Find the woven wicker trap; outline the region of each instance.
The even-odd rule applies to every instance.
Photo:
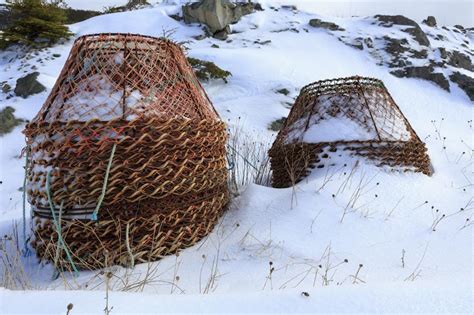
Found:
[[[99,268],[115,264],[128,265],[139,262],[155,260],[194,244],[211,231],[228,202],[226,161],[225,157],[226,129],[195,76],[180,47],[169,40],[130,34],[95,34],[78,38],[52,91],[38,114],[25,130],[28,145],[27,192],[34,219],[34,248],[41,259],[54,259],[57,265],[90,269]]]
[[[432,169],[425,145],[419,138],[390,95],[382,81],[370,78],[350,77],[337,79],[320,81],[303,87],[284,125],[270,150],[271,166],[273,174],[272,181],[274,187],[289,187],[307,176],[310,168],[322,168],[330,164],[330,155],[338,151],[345,151],[355,156],[361,156],[373,161],[379,166],[406,171],[413,171],[431,175]]]

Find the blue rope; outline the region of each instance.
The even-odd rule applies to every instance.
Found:
[[[61,228],[56,218],[56,213],[55,215],[54,207],[51,196],[50,189],[51,174],[51,170],[50,169],[47,173],[46,187],[46,191],[50,208],[55,226],[57,231],[58,236],[59,244],[64,250],[69,261],[73,269],[76,276],[78,276],[79,272],[76,267],[62,237]]]

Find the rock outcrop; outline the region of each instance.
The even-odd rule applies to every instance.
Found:
[[[406,67],[402,69],[390,72],[394,75],[398,77],[419,78],[431,81],[447,91],[450,91],[450,87],[449,82],[443,74],[441,73],[434,72],[434,67],[430,65],[431,66],[410,67]]]
[[[329,22],[323,21],[319,19],[312,19],[309,21],[309,25],[313,27],[322,28],[334,31],[343,31],[345,30],[338,25],[332,22]]]
[[[471,71],[474,71],[474,67],[472,63],[471,58],[466,54],[462,53],[458,51],[451,51],[453,52],[449,53],[448,64],[454,67],[461,68]]]
[[[453,74],[448,77],[459,86],[467,95],[470,99],[470,100],[474,102],[474,78],[460,73],[461,72],[454,72]]]
[[[404,31],[412,35],[415,40],[421,45],[426,46],[430,46],[430,42],[427,36],[416,22],[404,16],[400,15],[393,15],[395,16],[387,15],[377,15],[375,16],[381,23],[379,24],[386,27],[390,27],[394,25],[409,26],[408,28],[404,29]]]
[[[185,23],[200,23],[206,25],[211,35],[222,40],[226,39],[230,31],[229,25],[238,22],[242,16],[252,13],[255,9],[255,4],[249,2],[233,3],[228,0],[202,0],[202,1],[184,5],[182,8],[183,16]]]
[[[474,87],[474,67],[473,63],[474,53],[472,41],[474,37],[474,29],[465,28],[459,25],[451,27],[446,26],[438,27],[435,17],[430,16],[425,19],[421,25],[406,17],[399,15],[376,15],[376,16],[357,19],[345,23],[346,31],[333,22],[326,22],[319,19],[313,19],[308,23],[312,26],[322,28],[350,47],[367,51],[378,65],[389,67],[393,75],[399,77],[418,78],[430,81],[447,91],[451,90],[452,84],[458,85],[472,101]],[[376,26],[383,28],[393,28],[393,30],[385,30],[373,31]],[[406,32],[408,36],[402,34]]]

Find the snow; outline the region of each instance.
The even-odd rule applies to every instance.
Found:
[[[76,94],[66,99],[60,96],[57,97],[51,106],[53,109],[61,107],[64,103],[59,120],[64,121],[72,120],[87,121],[96,118],[103,120],[110,120],[119,117],[122,109],[119,103],[123,95],[123,91],[118,90],[112,82],[105,76],[98,74],[86,78],[79,83]]]
[[[122,116],[122,105],[121,101],[125,92],[107,77],[107,76],[96,74],[86,78],[79,83],[76,89],[77,92],[65,100],[60,94],[52,104],[51,109],[60,108],[62,103],[61,114],[58,120],[65,121],[77,120],[80,121],[88,121],[92,119],[99,119],[105,121],[115,119]],[[126,87],[125,103],[128,109],[132,110],[144,101],[143,95],[137,90],[131,90],[130,87]],[[134,116],[127,112],[126,119],[131,120]],[[56,111],[52,111],[47,119],[54,115]]]
[[[355,75],[375,77],[381,79],[421,139],[426,142],[435,172],[432,177],[411,173],[392,173],[346,155],[330,157],[327,167],[316,170],[294,188],[275,189],[254,184],[243,187],[218,225],[208,237],[195,246],[151,264],[139,264],[133,270],[113,266],[106,270],[114,275],[109,285],[112,314],[158,312],[318,312],[473,313],[473,249],[472,227],[465,219],[473,220],[473,105],[463,91],[453,86],[451,94],[424,80],[394,78],[385,66],[378,66],[367,53],[347,46],[326,32],[309,27],[307,23],[312,18],[331,19],[312,13],[269,9],[246,16],[232,28],[240,33],[230,35],[231,43],[209,38],[199,41],[192,37],[203,33],[198,26],[189,26],[169,18],[166,14],[179,11],[179,5],[165,3],[149,9],[99,16],[71,26],[76,35],[101,32],[131,32],[160,37],[164,29],[176,29],[173,38],[178,41],[187,41],[189,56],[210,60],[233,74],[228,84],[218,81],[203,84],[221,117],[232,127],[239,126],[245,134],[259,141],[272,141],[276,134],[266,128],[273,120],[289,115],[288,103],[293,103],[301,87],[317,80]],[[64,279],[51,280],[53,272],[51,265],[38,264],[34,256],[23,257],[29,281],[28,290],[0,290],[0,313],[33,313],[64,314],[68,303],[75,304],[71,314],[103,314],[105,291],[104,274],[82,271],[77,279],[67,273]],[[14,86],[16,79],[36,66],[47,91],[25,99],[0,95],[1,107],[13,106],[17,117],[32,119],[45,100],[67,57],[73,41],[69,42],[21,59],[1,58],[0,80]],[[21,125],[0,139],[0,235],[12,235],[12,220],[17,220],[21,232],[22,208],[23,158],[19,157],[24,140]],[[143,287],[132,287],[125,285],[148,277],[153,280]],[[343,126],[332,127],[339,135],[354,131]],[[288,97],[274,92],[283,86],[290,91]],[[351,18],[338,18],[338,23],[355,23]],[[328,165],[335,160],[343,161],[332,168]],[[330,137],[330,128],[325,128],[325,136]],[[270,261],[275,269],[270,275]],[[291,27],[298,31],[281,31]]]
[[[383,286],[365,287],[352,286],[327,288],[327,290],[314,290],[303,291],[294,289],[285,291],[230,294],[196,295],[174,295],[160,296],[149,294],[114,292],[110,293],[110,304],[113,305],[112,314],[126,314],[215,313],[219,314],[240,313],[345,313],[349,310],[353,313],[409,313],[413,312],[436,313],[462,313],[471,306],[469,300],[471,296],[467,284],[463,281],[459,288],[452,284],[447,287],[436,288],[436,283],[418,289],[406,283],[399,283],[388,288]],[[64,314],[69,303],[74,304],[70,314],[104,314],[100,308],[105,307],[104,294],[100,295],[90,291],[72,295],[70,291],[38,291],[36,299],[24,303],[26,293],[19,291],[0,291],[4,298],[10,302],[3,304],[4,314],[16,314],[19,308],[25,313],[46,314],[50,315]],[[450,299],[445,298],[453,291],[459,289],[460,294]],[[376,296],[376,299],[367,299],[366,296]],[[306,292],[310,296],[305,296],[301,292]],[[49,306],[46,312],[45,305]]]
[[[370,132],[365,128],[351,119],[344,117],[337,117],[326,119],[316,123],[313,116],[309,123],[309,128],[305,131],[299,134],[289,134],[286,140],[288,143],[297,142],[311,143],[358,140],[375,140],[377,136],[375,132]],[[295,129],[299,131],[303,131],[308,119],[307,117],[297,121],[294,126]]]
[[[341,96],[337,94],[333,95],[329,94],[323,94],[316,98],[314,107],[313,108],[314,112],[309,119],[307,114],[288,127],[289,131],[285,139],[285,143],[291,143],[300,142],[310,143],[360,140],[358,141],[377,140],[378,138],[377,129],[380,130],[382,140],[400,140],[405,141],[409,140],[411,136],[405,124],[400,115],[395,113],[396,110],[387,103],[377,103],[377,101],[370,101],[365,105],[366,100],[362,94],[347,95]],[[351,109],[360,115],[359,119],[367,119],[367,125],[363,124],[356,119],[352,119],[344,113]],[[365,106],[370,106],[373,113],[371,117],[363,117],[365,111]],[[379,93],[369,89],[367,93]],[[380,106],[384,110],[377,110],[376,106]],[[375,100],[376,96],[372,95]]]

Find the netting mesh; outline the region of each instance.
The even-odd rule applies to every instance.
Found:
[[[106,120],[120,118],[129,120],[139,117],[163,116],[167,117],[180,116],[192,119],[216,118],[217,115],[200,85],[180,48],[172,42],[139,35],[111,34],[86,35],[77,39],[62,72],[45,104],[36,119],[48,122],[77,120],[86,121],[95,118]]]
[[[309,169],[315,167],[324,167],[324,161],[330,154],[339,150],[347,151],[354,155],[362,156],[375,161],[377,165],[400,169],[405,171],[410,170],[430,175],[432,171],[426,149],[423,143],[418,137],[380,80],[360,77],[351,77],[316,82],[303,88],[270,151],[273,176],[273,186],[278,187],[288,187],[299,181],[309,173]]]
[[[33,244],[40,258],[53,259],[60,251],[56,264],[72,264],[61,249],[56,217],[60,219],[60,232],[76,266],[90,269],[115,264],[129,264],[131,260],[140,261],[154,260],[195,243],[212,230],[228,201],[226,161],[225,157],[226,129],[196,78],[179,46],[165,39],[126,34],[100,34],[83,36],[76,40],[69,57],[50,95],[37,116],[25,129],[30,156],[27,177],[27,192],[35,220]],[[92,214],[98,210],[98,221],[91,220]],[[104,182],[106,189],[102,204],[99,200],[104,192]],[[107,173],[109,159],[112,163]]]

